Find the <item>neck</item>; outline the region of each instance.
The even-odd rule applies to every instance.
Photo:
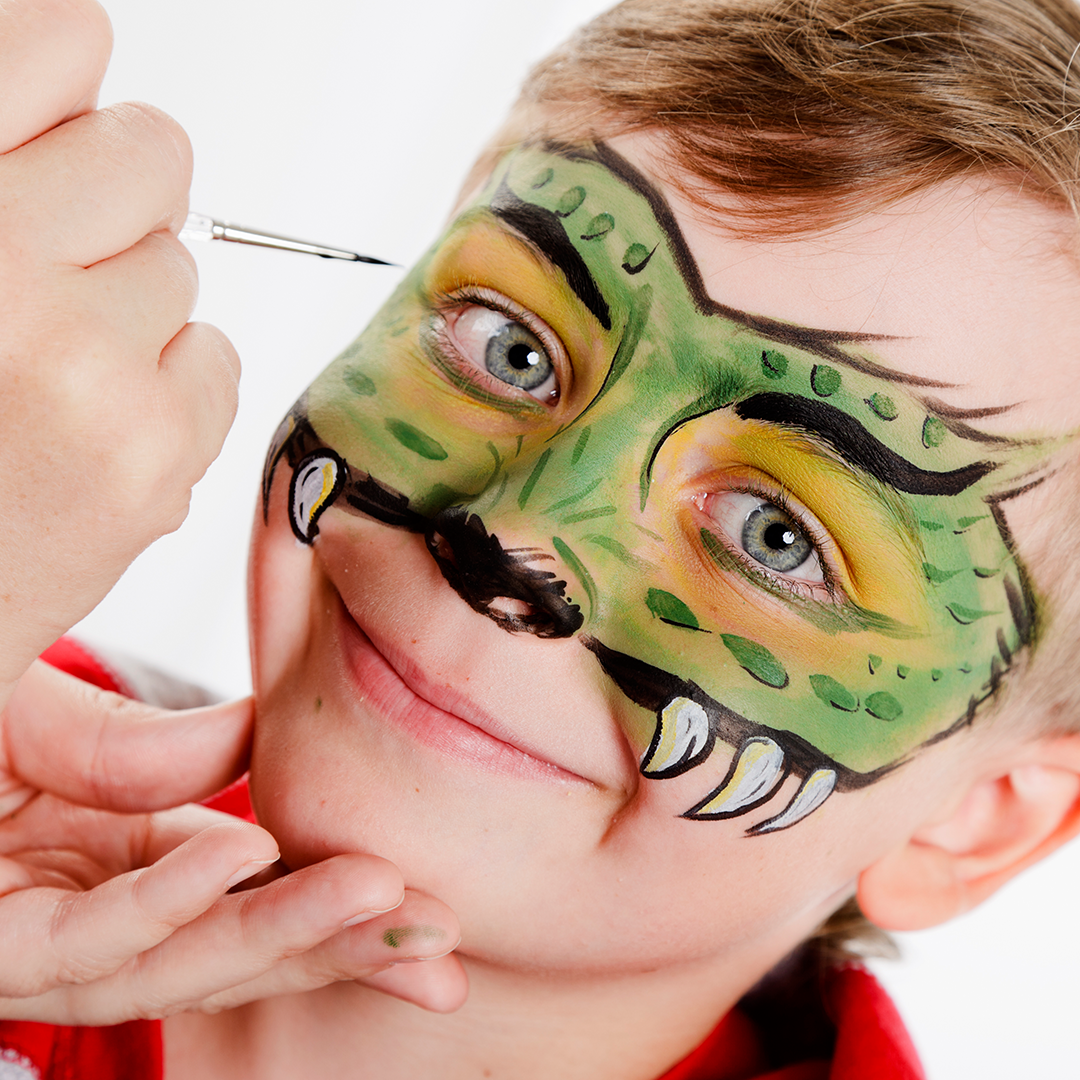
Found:
[[[695,1048],[747,990],[796,942],[784,942],[782,948],[755,947],[750,955],[678,965],[650,972],[568,978],[564,975],[511,971],[466,958],[470,982],[469,1001],[452,1015],[435,1015],[355,983],[338,983],[310,993],[274,998],[213,1016],[184,1015],[171,1018],[164,1027],[169,1080],[239,1078],[269,1080],[300,1075],[328,1075],[385,1080],[414,1080],[418,1075],[449,1079],[510,1076],[518,1080],[608,1080],[653,1080]]]

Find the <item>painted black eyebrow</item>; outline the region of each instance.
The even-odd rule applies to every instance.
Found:
[[[992,462],[975,462],[965,467],[947,472],[934,472],[919,468],[876,439],[850,415],[831,405],[798,396],[779,393],[763,393],[734,404],[734,410],[742,419],[757,420],[800,431],[819,437],[851,464],[896,490],[917,495],[956,495],[980,480],[996,467]]]
[[[522,200],[509,189],[504,178],[489,206],[492,212],[534,244],[547,259],[563,273],[572,290],[605,330],[610,330],[612,325],[609,306],[581,255],[571,243],[556,213]]]

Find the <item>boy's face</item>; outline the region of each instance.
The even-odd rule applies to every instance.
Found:
[[[253,564],[258,729],[255,792],[259,812],[294,864],[357,847],[397,860],[411,883],[438,893],[486,935],[480,951],[525,938],[559,954],[605,956],[631,934],[648,963],[675,941],[702,942],[679,921],[709,902],[726,912],[715,942],[767,936],[774,915],[812,921],[921,806],[968,736],[944,740],[967,725],[1037,629],[1037,604],[1009,530],[1074,417],[1052,365],[1080,340],[1074,273],[1047,238],[1052,217],[999,190],[943,189],[820,238],[771,243],[738,240],[652,178],[649,141],[633,136],[610,148],[522,148],[507,158],[358,340],[310,387],[271,447]]]

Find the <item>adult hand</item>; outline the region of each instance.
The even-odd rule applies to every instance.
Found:
[[[191,488],[217,454],[235,413],[239,364],[224,335],[212,327],[187,322],[197,294],[193,259],[175,237],[186,213],[192,159],[187,138],[176,123],[148,105],[126,104],[92,112],[111,46],[109,21],[95,0],[37,0],[0,4],[0,354],[0,705],[36,656],[98,603],[137,554],[157,537],[176,528],[186,515]]]
[[[219,1010],[269,995],[302,991],[345,979],[357,979],[439,1012],[460,1006],[467,987],[457,958],[445,955],[458,943],[458,926],[449,908],[430,897],[405,890],[397,868],[377,856],[348,853],[279,877],[276,844],[267,831],[198,805],[166,809],[216,792],[243,770],[252,718],[250,701],[177,713],[165,712],[109,694],[38,663],[23,677],[0,722],[0,1017],[68,1024],[103,1024],[191,1009]],[[230,894],[230,887],[261,873],[268,883]],[[429,963],[392,967],[403,958],[434,958]]]

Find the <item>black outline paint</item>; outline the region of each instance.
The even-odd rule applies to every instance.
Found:
[[[489,205],[490,211],[537,247],[548,261],[562,272],[572,290],[606,331],[612,328],[610,308],[583,258],[567,235],[558,214],[533,204],[523,201],[509,188],[504,178]]]
[[[975,462],[965,467],[947,472],[934,472],[919,468],[875,438],[849,414],[829,404],[790,394],[766,392],[735,403],[734,410],[742,419],[755,420],[809,433],[823,440],[847,461],[873,477],[897,490],[915,495],[954,496],[981,480],[997,466],[991,462]]]
[[[877,341],[897,340],[896,336],[808,328],[742,311],[717,302],[708,294],[700,271],[671,209],[660,190],[623,157],[605,144],[599,142],[589,146],[577,146],[549,140],[542,143],[543,150],[572,161],[591,161],[601,165],[646,201],[665,237],[674,262],[698,311],[705,315],[724,317],[769,339],[843,364],[852,369],[889,381],[934,388],[948,388],[954,384],[904,374],[877,364],[863,357],[853,356],[838,347],[843,344]]]
[[[305,456],[295,466],[290,480],[288,497],[289,521],[294,534],[303,544],[312,545],[319,532],[318,521],[321,516],[336,500],[345,486],[348,471],[347,464],[341,456],[329,448],[318,448]],[[302,530],[296,521],[296,490],[305,471],[312,463],[320,460],[333,462],[335,467],[334,483],[329,494],[315,509],[307,524],[306,531]]]

